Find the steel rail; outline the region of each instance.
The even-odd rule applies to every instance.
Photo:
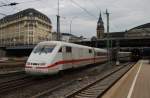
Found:
[[[30,82],[31,84],[34,78],[29,76],[26,76],[16,79],[5,82],[0,83],[0,94],[4,93],[11,90],[18,88],[23,87],[30,84]]]
[[[102,78],[98,79],[95,81],[87,85],[71,94],[66,95],[64,98],[99,98],[111,87],[125,74],[133,67],[133,65],[132,63],[129,67],[129,65],[123,66],[120,68],[114,71],[109,73],[109,74],[103,76]],[[123,72],[120,71],[124,70],[123,71]],[[127,69],[124,68],[126,67]]]

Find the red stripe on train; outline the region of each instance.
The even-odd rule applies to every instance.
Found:
[[[94,60],[99,59],[101,59],[103,57],[98,57],[100,58],[89,58],[83,59],[71,60],[67,60],[59,61],[53,64],[51,64],[45,67],[35,67],[38,68],[49,68],[62,64],[75,63],[76,63],[83,61],[92,60],[96,59]],[[26,68],[32,68],[32,66],[27,65]]]

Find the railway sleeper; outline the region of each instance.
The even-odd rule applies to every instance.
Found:
[[[75,95],[76,96],[72,98],[95,98],[97,96],[94,94],[90,94],[92,95],[87,94],[83,94],[79,93],[81,94]]]
[[[105,88],[98,87],[96,88],[91,88],[87,90],[84,91],[97,91],[105,89]]]
[[[89,88],[91,89],[96,89],[94,88],[99,89],[105,89],[108,85],[110,83],[108,83],[104,85],[98,84],[92,87]]]
[[[105,86],[102,87],[98,86],[97,87],[93,87],[87,90],[92,90],[90,91],[95,90],[102,90],[106,88],[108,86],[103,87]]]
[[[96,93],[104,91],[102,90],[87,90],[80,93],[83,94],[95,94]]]

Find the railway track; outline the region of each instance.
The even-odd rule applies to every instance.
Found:
[[[55,87],[47,90],[43,92],[42,92],[30,97],[31,98],[39,98],[47,94],[48,93],[55,91],[67,86],[72,84],[76,82],[76,80],[71,80],[73,81],[66,82],[68,83],[58,84],[59,85]]]
[[[23,71],[13,71],[15,72],[11,72],[1,73],[0,76],[0,84],[4,82],[15,80],[23,77],[26,76],[25,72]]]
[[[1,94],[14,89],[26,86],[32,83],[32,82],[34,78],[26,75],[20,78],[14,79],[9,81],[1,82],[0,85],[0,94]]]
[[[124,74],[130,70],[131,67],[132,69],[132,65],[130,66],[124,66],[119,69],[116,70],[106,75],[99,79],[98,79],[95,81],[91,83],[90,83],[79,90],[78,90],[71,94],[66,95],[64,98],[100,98],[109,88],[121,78]]]
[[[16,75],[25,74],[25,71],[11,71],[9,72],[1,73],[0,76],[0,78],[7,77],[15,76]]]

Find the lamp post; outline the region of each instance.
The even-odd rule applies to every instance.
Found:
[[[2,25],[1,27],[2,23],[0,26],[0,40],[1,38],[0,43],[2,47]]]
[[[111,61],[110,58],[111,60],[110,55],[110,45],[109,32],[109,14],[110,14],[106,8],[106,12],[105,12],[107,19],[107,52],[108,50],[107,57],[109,65]]]
[[[77,18],[77,16],[73,17],[72,17],[70,21],[70,36],[72,32],[72,23],[75,18]]]
[[[119,59],[119,53],[120,49],[119,40],[116,40],[116,65],[119,65],[120,64]]]
[[[61,40],[60,27],[60,19],[59,10],[60,12],[59,7],[59,0],[58,1],[58,12],[56,16],[57,16],[57,40],[60,41]]]
[[[0,5],[0,7],[7,6],[13,6],[18,4],[20,3],[12,2],[8,4],[6,4]]]
[[[78,18],[76,16],[72,18],[71,17],[70,26],[70,35],[72,32],[72,23],[75,18]]]

